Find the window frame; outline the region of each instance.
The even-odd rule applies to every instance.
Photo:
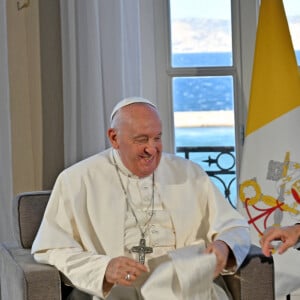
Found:
[[[232,41],[232,51],[235,51],[234,59],[235,69],[234,85],[235,105],[235,109],[234,113],[235,117],[236,137],[236,179],[239,183],[240,164],[243,150],[244,130],[247,118],[248,103],[249,99],[252,76],[252,70],[258,17],[260,0],[232,0],[232,16],[233,20],[232,29],[233,36]],[[169,0],[153,1],[154,46],[156,87],[155,91],[157,103],[163,123],[163,141],[164,151],[168,152],[175,153],[174,120],[172,96],[172,79],[170,75],[173,75],[170,66],[170,29]]]
[[[246,116],[246,109],[245,105],[248,99],[244,95],[249,95],[250,87],[250,80],[252,69],[252,65],[254,50],[258,5],[258,1],[236,0],[231,0],[231,6],[232,46],[232,50],[233,62],[232,66],[219,67],[175,68],[171,66],[171,28],[170,1],[167,0],[167,31],[168,37],[166,40],[166,48],[168,49],[167,60],[167,67],[168,87],[170,96],[169,100],[173,104],[172,95],[172,79],[175,77],[229,76],[233,77],[234,106],[235,132],[236,142],[235,140],[237,166],[236,167],[238,175],[240,158],[242,150],[244,135],[244,131]],[[175,148],[174,137],[172,142]],[[249,12],[252,12],[251,17],[249,17]],[[174,121],[172,117],[173,125],[174,129]],[[245,48],[245,53],[243,52]]]

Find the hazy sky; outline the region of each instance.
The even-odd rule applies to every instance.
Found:
[[[173,11],[172,9],[172,14],[174,18],[181,17],[197,17],[201,16],[206,17],[222,18],[228,19],[230,16],[230,0],[171,0],[174,5],[172,5]],[[287,15],[296,15],[300,16],[300,0],[284,0],[285,8]],[[249,1],[255,1],[253,0],[246,0]]]
[[[296,15],[300,16],[300,1],[298,0],[284,0],[284,3],[287,16],[288,15]]]
[[[172,4],[172,15],[174,18],[189,17],[203,17],[207,18],[211,17],[218,18],[224,18],[224,16],[227,20],[230,16],[230,0],[171,0]],[[216,11],[216,6],[218,8]]]

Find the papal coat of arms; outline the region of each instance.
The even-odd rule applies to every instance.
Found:
[[[243,181],[240,185],[240,199],[243,203],[248,218],[248,222],[258,233],[260,237],[266,228],[272,226],[281,226],[284,214],[289,214],[291,218],[295,219],[295,223],[300,221],[300,163],[290,161],[290,154],[288,151],[283,162],[270,160],[268,166],[266,173],[266,180],[274,181],[274,193],[271,195],[265,194],[259,182],[254,178]]]

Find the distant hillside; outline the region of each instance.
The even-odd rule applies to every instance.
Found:
[[[175,20],[173,21],[172,31],[177,33],[172,37],[173,45],[173,51],[177,53],[188,52],[226,52],[231,51],[231,45],[230,24],[227,20],[203,19],[188,18]],[[300,49],[300,16],[290,18],[290,31],[295,33],[296,38],[293,42],[295,49]]]

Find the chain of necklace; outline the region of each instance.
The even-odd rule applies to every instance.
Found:
[[[141,237],[143,238],[145,237],[145,233],[147,230],[150,222],[154,214],[154,184],[155,186],[154,172],[152,175],[152,188],[151,207],[151,213],[149,218],[145,224],[143,225],[144,229],[143,231],[142,226],[139,221],[135,212],[129,199],[129,196],[126,190],[123,182],[121,177],[119,168],[117,164],[114,155],[113,157],[114,163],[117,174],[126,200],[127,206],[130,208],[131,212],[135,219],[137,225],[141,233]]]

